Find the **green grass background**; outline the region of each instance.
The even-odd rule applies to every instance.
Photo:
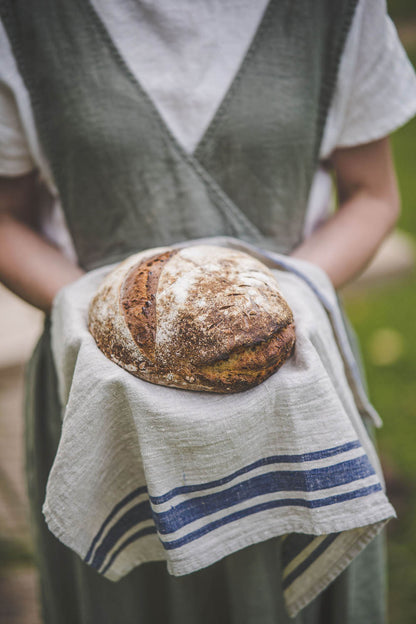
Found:
[[[404,281],[375,290],[346,301],[348,313],[361,342],[371,399],[382,417],[385,426],[376,435],[387,478],[389,493],[399,515],[398,519],[391,522],[388,529],[389,587],[390,624],[416,624],[416,614],[416,416],[416,278],[412,276]],[[416,118],[393,134],[392,141],[398,178],[402,197],[402,212],[399,222],[399,227],[413,236],[416,244]],[[416,0],[394,0],[389,3],[389,11],[398,26],[403,25],[406,29],[407,53],[416,68]],[[380,365],[372,353],[372,346],[377,337],[377,330],[391,329],[402,342],[402,347],[391,364]]]
[[[395,21],[410,18],[415,18],[416,13],[416,9],[414,0],[387,0],[388,9],[389,13]]]

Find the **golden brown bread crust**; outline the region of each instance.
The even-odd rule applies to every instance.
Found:
[[[289,325],[267,339],[254,344],[240,347],[231,352],[230,356],[205,365],[200,366],[194,374],[201,383],[212,384],[212,389],[218,392],[229,392],[230,385],[234,392],[242,391],[259,384],[275,372],[291,355],[295,341],[295,331],[294,322]]]
[[[112,360],[136,376],[154,383],[181,388],[227,393],[245,390],[262,382],[280,367],[291,354],[295,343],[295,332],[292,312],[279,291],[274,275],[257,260],[246,254],[229,249],[209,246],[196,246],[180,250],[167,248],[140,254],[127,260],[107,277],[90,306],[89,327],[100,349]]]
[[[154,255],[129,269],[123,284],[120,295],[120,302],[123,309],[127,325],[135,341],[139,346],[148,360],[155,362],[156,316],[156,296],[159,279],[164,263],[175,254],[177,250],[171,250]]]

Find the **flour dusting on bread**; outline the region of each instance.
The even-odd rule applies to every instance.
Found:
[[[107,277],[93,301],[90,310],[90,329],[100,349],[112,360],[136,376],[154,383],[182,388],[220,392],[234,392],[246,389],[258,384],[279,368],[292,352],[295,340],[294,323],[291,310],[279,290],[278,284],[272,272],[258,260],[243,252],[210,245],[197,245],[179,249],[166,248],[147,251],[128,259]]]

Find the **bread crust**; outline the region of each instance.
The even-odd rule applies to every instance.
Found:
[[[106,278],[91,303],[89,314],[89,328],[99,347],[107,357],[136,376],[157,384],[187,389],[226,393],[246,390],[262,382],[279,368],[292,353],[295,342],[295,328],[292,312],[280,292],[275,277],[261,262],[243,252],[215,246],[201,245],[177,249],[165,248],[143,252],[128,259]]]
[[[159,279],[164,263],[170,259],[177,251],[172,249],[145,259],[137,265],[133,266],[127,273],[120,291],[120,301],[128,328],[136,343],[141,349],[147,360],[155,362],[156,321],[156,296]]]

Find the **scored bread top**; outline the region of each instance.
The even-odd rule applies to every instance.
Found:
[[[157,317],[156,349],[159,357],[163,362],[188,360],[196,366],[222,359],[238,347],[253,345],[266,340],[274,333],[293,320],[292,314],[281,294],[273,274],[263,264],[246,254],[225,248],[210,246],[199,246],[183,249],[166,264],[160,276],[156,307]]]
[[[223,392],[239,391],[260,383],[278,368],[290,356],[295,338],[292,312],[280,292],[275,277],[264,264],[243,252],[209,245],[199,245],[178,249],[166,248],[144,252],[127,261],[107,278],[91,304],[90,313],[90,329],[98,345],[108,357],[137,376],[155,383],[190,389]]]
[[[138,265],[133,266],[128,272],[122,285],[120,296],[120,302],[123,309],[126,322],[133,339],[137,343],[148,360],[155,362],[156,321],[156,297],[160,275],[164,265],[176,252],[175,249],[154,255],[144,260]]]

